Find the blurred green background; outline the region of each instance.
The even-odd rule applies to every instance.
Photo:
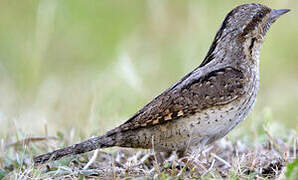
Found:
[[[232,8],[243,3],[256,2],[262,3],[272,8],[289,8],[293,10],[278,20],[271,28],[267,34],[261,53],[260,66],[260,89],[256,106],[247,120],[238,127],[229,135],[232,139],[242,135],[251,136],[262,131],[262,126],[267,126],[272,134],[280,136],[288,134],[286,129],[298,130],[298,30],[297,15],[298,1],[294,0],[248,1],[229,1],[215,0],[211,1],[195,0],[146,0],[39,0],[20,1],[16,0],[0,0],[0,138],[8,138],[22,132],[30,136],[54,135],[59,132],[79,139],[101,134],[123,122],[149,101],[184,75],[198,66],[205,56],[218,29],[225,16]]]

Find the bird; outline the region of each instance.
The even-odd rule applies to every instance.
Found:
[[[199,66],[179,80],[151,101],[137,112],[125,122],[101,136],[91,138],[79,143],[32,158],[35,164],[40,164],[60,159],[65,156],[79,154],[98,149],[117,146],[119,147],[134,148],[153,149],[157,152],[185,152],[190,149],[195,150],[196,148],[205,146],[223,137],[227,134],[246,118],[253,107],[259,86],[259,63],[260,49],[264,41],[264,38],[271,25],[282,15],[290,11],[289,9],[272,9],[264,5],[256,3],[243,4],[236,7],[227,14],[218,30],[207,54]]]

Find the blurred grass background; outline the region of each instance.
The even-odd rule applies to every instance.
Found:
[[[293,0],[251,1],[227,1],[215,0],[211,1],[195,0],[180,1],[176,0],[143,0],[103,0],[99,1],[91,0],[70,1],[64,0],[32,0],[28,1],[2,0],[0,6],[0,139],[8,139],[17,135],[21,132],[27,136],[35,136],[54,135],[58,132],[62,132],[67,137],[72,136],[77,140],[101,134],[125,121],[144,105],[184,75],[198,66],[205,56],[218,29],[226,14],[237,5],[252,2],[262,3],[272,8],[289,8],[293,10],[289,13],[280,18],[271,28],[267,34],[261,53],[260,64],[260,89],[256,105],[249,118],[228,136],[235,138],[245,135],[249,137],[261,132],[263,124],[269,128],[272,134],[278,136],[286,136],[288,129],[298,130],[298,59],[298,16],[297,12],[298,1]]]

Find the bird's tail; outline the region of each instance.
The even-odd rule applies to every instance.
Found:
[[[66,156],[79,154],[87,152],[100,148],[110,147],[115,145],[115,140],[105,135],[103,136],[102,136],[91,138],[80,143],[69,146],[64,148],[58,149],[52,152],[40,155],[34,158],[33,160],[35,164],[42,164],[48,161],[54,161]]]

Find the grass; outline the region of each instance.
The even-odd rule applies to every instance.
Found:
[[[98,151],[95,161],[91,160],[94,152],[78,156],[69,157],[47,165],[33,167],[32,157],[91,137],[100,135],[125,121],[135,112],[153,98],[199,64],[204,57],[221,22],[228,11],[243,2],[230,1],[223,4],[221,0],[207,1],[192,0],[182,1],[141,1],[137,0],[123,1],[77,1],[37,0],[27,2],[11,0],[0,2],[0,28],[0,48],[0,179],[65,178],[97,178],[106,174],[116,179],[139,176],[163,179],[194,177],[205,178],[248,179],[277,177],[293,179],[297,176],[297,134],[298,74],[297,47],[298,37],[297,10],[298,5],[296,1],[277,0],[273,1],[257,1],[274,8],[291,8],[292,11],[273,24],[267,35],[261,52],[260,73],[260,88],[254,110],[249,117],[224,139],[206,148],[203,153],[179,159],[173,155],[164,165],[156,165],[152,151],[113,148]],[[93,162],[88,168],[84,168],[89,162]]]
[[[295,179],[298,173],[297,158],[297,135],[293,132],[289,134],[288,139],[284,140],[278,138],[274,138],[267,132],[267,137],[265,143],[261,144],[249,145],[245,144],[241,139],[234,142],[227,138],[221,140],[204,148],[200,153],[196,152],[180,159],[174,153],[169,157],[164,157],[164,164],[160,165],[155,161],[154,151],[150,150],[139,150],[119,148],[112,148],[104,150],[97,150],[93,152],[75,156],[67,157],[60,160],[43,165],[34,166],[32,163],[32,155],[49,151],[68,144],[66,139],[62,136],[55,138],[26,138],[0,148],[4,149],[5,154],[1,156],[1,161],[0,177],[6,179],[30,179],[67,178],[74,179],[95,178],[123,179],[140,177],[147,178],[170,179],[174,178],[183,179],[187,178],[214,179],[222,178],[229,179],[271,179],[282,178]]]

